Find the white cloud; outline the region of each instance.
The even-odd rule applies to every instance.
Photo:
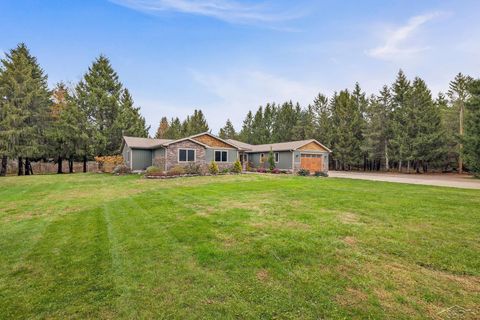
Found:
[[[410,42],[417,31],[426,23],[440,16],[440,11],[416,16],[409,19],[406,24],[393,30],[387,32],[385,44],[382,45],[367,51],[367,54],[371,57],[388,60],[395,60],[404,58],[408,58],[422,51],[429,49],[429,46],[416,46],[408,43]]]
[[[152,14],[157,14],[161,12],[171,11],[206,16],[233,23],[251,23],[272,22],[286,20],[296,18],[297,16],[281,13],[276,13],[268,11],[265,2],[263,2],[252,5],[245,4],[245,1],[231,0],[110,0],[111,2],[136,10]]]

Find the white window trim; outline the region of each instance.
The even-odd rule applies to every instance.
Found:
[[[196,162],[196,150],[191,148],[178,148],[177,153],[177,163],[187,163]],[[187,161],[180,161],[180,150],[186,150],[187,152],[186,157]],[[192,161],[188,161],[188,152],[189,150],[193,150],[194,152],[194,160]]]
[[[279,152],[274,152],[274,157],[275,163],[279,163],[280,157],[280,156]],[[276,160],[277,156],[278,154],[278,160]]]
[[[214,150],[214,162],[223,163],[228,163],[229,161],[229,155],[227,150]],[[215,160],[216,156],[216,152],[226,152],[227,156],[227,160],[225,161],[217,161]]]
[[[264,157],[265,159],[265,154],[264,153],[260,153],[260,162],[263,162]]]

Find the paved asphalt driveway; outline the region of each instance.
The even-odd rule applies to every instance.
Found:
[[[476,179],[469,175],[449,174],[407,174],[385,173],[355,172],[337,171],[329,171],[329,177],[342,178],[359,179],[377,181],[395,182],[400,183],[415,184],[450,187],[474,189],[480,189],[480,179]]]

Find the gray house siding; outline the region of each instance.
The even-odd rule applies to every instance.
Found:
[[[152,152],[151,150],[139,149],[132,149],[132,170],[144,170],[148,167],[152,165]]]
[[[130,155],[131,149],[126,145],[125,144],[122,150],[122,156],[124,160],[124,164],[128,167],[130,168],[131,165],[130,160]]]
[[[327,172],[328,171],[329,157],[329,153],[327,152],[304,151],[294,151],[294,163],[295,171],[300,169],[301,167],[301,154],[323,154],[324,157],[323,162],[323,167],[324,165],[323,171]]]
[[[215,159],[215,151],[218,150],[226,151],[228,152],[227,159],[227,163],[232,164],[238,159],[238,154],[237,150],[233,149],[220,149],[207,148],[205,154],[207,163],[209,163],[213,160]]]
[[[279,154],[279,162],[275,164],[276,168],[284,170],[291,170],[292,168],[292,152],[288,151],[280,151]],[[261,167],[260,157],[261,153],[248,153],[248,158],[250,163],[251,162],[255,168]],[[265,158],[266,159],[268,159],[269,152],[264,152]],[[268,166],[268,164],[265,165]]]

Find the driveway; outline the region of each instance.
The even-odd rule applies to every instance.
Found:
[[[388,173],[353,172],[337,171],[329,171],[329,176],[337,178],[364,179],[363,180],[381,181],[401,183],[427,185],[461,188],[476,189],[480,189],[480,179],[476,179],[469,175],[449,174],[410,174]]]

